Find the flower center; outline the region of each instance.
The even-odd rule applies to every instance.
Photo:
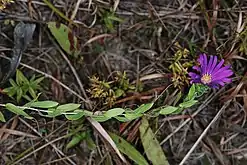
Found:
[[[201,78],[201,82],[204,84],[209,84],[210,83],[212,78],[210,74],[204,74]]]

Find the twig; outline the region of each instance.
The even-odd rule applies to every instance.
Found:
[[[86,93],[86,92],[78,75],[75,69],[68,58],[67,57],[58,45],[54,40],[49,34],[48,32],[47,35],[48,35],[50,39],[56,47],[57,49],[65,60],[69,66],[71,70],[75,77],[78,84],[85,99],[84,98],[85,104],[86,102],[89,106],[89,109],[92,109],[91,101],[90,100]]]
[[[87,118],[88,120],[92,125],[102,136],[112,147],[123,162],[125,163],[127,162],[125,158],[120,152],[115,143],[109,135],[105,130],[100,124],[100,123],[96,121],[91,118],[87,117],[89,118]]]
[[[42,134],[29,124],[24,120],[21,118],[18,119],[27,126],[33,131],[37,134],[42,138],[44,138],[44,139],[48,144],[49,142],[48,137],[43,137]],[[71,158],[67,156],[53,144],[49,144],[54,148],[54,150],[62,156],[64,156],[64,158],[68,160],[71,164],[75,165],[77,163],[75,163],[70,159]]]
[[[90,104],[89,99],[84,88],[80,79],[75,69],[67,57],[60,48],[58,49],[61,54],[65,60],[68,64],[71,69],[71,70],[73,73],[77,81],[78,85],[79,85],[82,92],[82,93],[87,101],[88,104],[89,102]]]
[[[78,11],[80,4],[86,0],[77,0],[77,2],[74,10],[73,10],[72,14],[70,18],[71,20],[75,20],[74,19]]]
[[[208,99],[205,100],[203,104],[199,107],[197,111],[192,114],[191,116],[194,117],[206,107],[208,103],[209,104],[215,97],[217,97],[218,94],[224,90],[224,88],[223,88],[216,93],[217,94],[212,93],[208,98]],[[190,121],[191,121],[191,118],[189,118],[187,119],[169,135],[159,144],[161,145],[163,144],[168,140],[177,132],[183,127]]]
[[[67,137],[69,135],[66,135],[59,137],[47,143],[31,152],[27,154],[23,157],[18,160],[19,161],[13,162],[10,164],[13,165],[17,164],[24,159],[25,159],[36,152],[46,147],[47,146],[52,144],[55,143],[55,142]],[[77,164],[72,164],[75,165]]]
[[[200,136],[189,151],[185,156],[182,161],[181,161],[179,165],[183,165],[189,157],[193,151],[194,151],[197,146],[201,141],[204,136],[205,136],[207,132],[214,123],[220,116],[221,114],[229,104],[232,101],[230,100],[226,102],[222,108],[221,108],[213,119],[202,133]]]

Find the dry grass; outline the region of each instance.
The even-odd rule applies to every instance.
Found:
[[[38,26],[33,41],[23,56],[21,70],[28,75],[41,73],[48,77],[45,82],[42,98],[56,100],[60,102],[81,102],[87,109],[96,110],[102,110],[108,108],[91,99],[86,91],[89,87],[89,76],[98,75],[101,79],[112,80],[115,71],[126,71],[131,81],[143,80],[144,88],[144,93],[133,93],[118,101],[118,106],[126,106],[131,107],[144,102],[148,102],[163,93],[161,104],[172,104],[178,91],[171,86],[170,72],[168,68],[172,61],[176,51],[175,42],[179,42],[181,46],[190,50],[191,56],[184,61],[194,60],[200,51],[204,51],[226,59],[227,63],[231,63],[236,74],[233,83],[217,91],[212,91],[201,98],[199,106],[188,109],[181,114],[158,119],[152,122],[157,130],[156,134],[166,154],[171,165],[179,164],[185,157],[190,152],[184,164],[193,165],[205,164],[226,165],[239,165],[247,163],[246,132],[245,126],[247,101],[246,96],[246,81],[244,77],[246,70],[245,64],[246,60],[244,53],[239,52],[241,41],[238,34],[243,31],[246,23],[247,1],[243,0],[222,1],[216,0],[205,1],[197,0],[181,0],[125,1],[80,0],[52,1],[55,6],[79,26],[72,28],[82,44],[82,58],[67,57],[52,38],[47,29],[45,22],[51,21],[67,22],[58,16],[42,1],[17,0],[4,10],[12,20],[36,22]],[[103,164],[121,164],[121,160],[117,156],[96,131],[90,132],[97,147],[95,150],[89,150],[85,141],[73,149],[66,150],[64,146],[71,140],[65,136],[72,130],[79,128],[81,130],[90,129],[90,125],[85,121],[79,122],[66,122],[63,118],[49,119],[36,116],[37,121],[27,121],[8,113],[9,117],[7,124],[0,123],[0,163],[23,164],[86,164],[90,165]],[[98,15],[101,8],[109,9],[111,7],[115,9],[117,16],[123,18],[124,22],[116,26],[116,32],[107,32]],[[0,46],[1,54],[8,54],[11,47],[11,35],[14,28],[10,25],[0,24]],[[126,126],[125,130],[121,132],[123,136],[134,143],[138,144],[138,121],[134,121]],[[119,124],[115,121],[110,121],[103,124],[105,129],[119,132]],[[99,52],[95,51],[97,42],[104,50]],[[213,118],[217,119],[207,131],[206,128]],[[5,96],[1,96],[1,102],[7,102],[11,101]],[[195,143],[195,149],[191,154],[190,150]],[[215,118],[216,114],[221,109],[222,113]],[[205,135],[202,139],[198,139],[204,131]]]

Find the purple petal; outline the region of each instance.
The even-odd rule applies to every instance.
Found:
[[[213,69],[211,73],[215,72],[221,68],[224,63],[224,59],[222,59],[217,66]]]
[[[193,83],[201,83],[200,79],[194,79],[189,82]]]
[[[213,82],[215,80],[219,80],[223,78],[226,78],[234,74],[233,73],[231,70],[226,70],[221,72],[220,72],[217,74],[213,74],[212,77]]]
[[[216,76],[215,75],[217,76],[220,72],[220,74],[225,71],[230,70],[229,68],[232,66],[229,65],[227,66],[225,66],[217,70],[214,70],[212,73],[212,75]]]
[[[204,59],[204,54],[200,54],[198,60],[197,60],[200,64],[202,67]]]
[[[211,55],[210,58],[206,71],[208,73],[213,69],[211,68],[214,58],[215,57]]]
[[[207,65],[207,58],[206,54],[203,54],[203,61],[202,70],[202,74],[205,74],[206,73]]]
[[[224,81],[222,82],[228,83],[232,82],[232,79],[228,78],[225,78],[221,80]]]
[[[209,67],[212,69],[209,70],[209,74],[211,74],[216,66],[217,64],[217,56],[214,56],[214,58],[211,66]]]
[[[192,72],[187,73],[189,74],[189,75],[192,79],[196,79],[200,78],[200,75],[197,74]]]
[[[193,66],[192,68],[197,71],[200,72],[201,72],[201,68],[198,66]]]
[[[225,85],[223,81],[219,80],[215,81],[212,83],[217,85],[218,83],[219,85],[224,86]]]

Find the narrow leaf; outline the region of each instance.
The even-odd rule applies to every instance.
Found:
[[[88,136],[87,134],[85,141],[86,139],[86,142],[88,149],[93,150],[95,150],[97,146],[96,145],[94,141],[88,132]]]
[[[190,88],[190,89],[185,99],[185,101],[188,101],[194,99],[195,95],[195,84],[193,84]]]
[[[62,115],[62,112],[54,108],[49,108],[51,109],[48,109],[47,113],[49,113],[45,116],[49,117],[53,117],[51,118]]]
[[[72,140],[66,145],[66,149],[69,149],[75,146],[80,143],[80,142],[86,138],[86,132],[81,132],[83,133],[79,133],[73,136]]]
[[[134,147],[128,142],[124,139],[117,135],[113,133],[109,133],[109,134],[113,140],[116,144],[119,150],[126,155],[132,160],[139,165],[148,165],[148,162],[146,160],[139,151],[134,148],[136,147]]]
[[[178,105],[182,108],[188,108],[192,106],[198,102],[197,100],[189,100],[191,101],[184,102]]]
[[[69,120],[77,120],[84,116],[86,114],[84,112],[80,110],[81,111],[75,110],[77,111],[73,111],[78,114],[66,114],[65,117]]]
[[[29,116],[26,112],[25,113],[23,108],[20,108],[11,103],[7,103],[5,107],[7,107],[5,108],[12,112],[18,115],[20,115],[24,116],[24,117],[29,119],[33,119],[33,117]]]
[[[52,108],[57,106],[59,104],[57,102],[53,101],[39,101],[35,102],[29,104],[30,107],[41,108]]]
[[[3,114],[2,113],[1,111],[0,113],[0,121],[5,122],[6,122],[6,121]]]
[[[125,117],[130,120],[133,120],[143,116],[143,114],[127,113],[123,115],[125,116]]]
[[[115,116],[117,117],[113,117],[116,118],[118,121],[123,122],[127,122],[131,120],[127,118],[122,116]]]
[[[166,157],[158,141],[155,137],[155,135],[149,126],[148,120],[147,119],[143,117],[141,124],[139,128],[141,141],[144,148],[146,154],[148,158],[152,163],[154,165],[169,165],[169,162],[168,162]]]
[[[99,122],[104,122],[110,119],[110,118],[104,115],[93,115],[92,118],[93,119]]]
[[[28,80],[20,70],[17,70],[16,73],[16,81],[19,86],[23,84],[27,84],[30,82]]]
[[[20,102],[21,99],[23,94],[22,88],[18,88],[17,91],[16,95],[17,93],[17,102]]]
[[[58,106],[57,109],[58,110],[63,112],[72,111],[79,108],[81,105],[82,104],[78,104],[70,103],[68,104],[66,104]]]
[[[109,118],[115,117],[121,115],[125,110],[121,108],[113,108],[115,109],[111,109],[105,112],[104,115]]]
[[[135,113],[139,114],[144,113],[149,110],[151,109],[154,104],[155,103],[146,103],[148,104],[144,104],[139,107],[138,108],[134,110],[134,114]]]
[[[167,115],[172,113],[178,110],[179,108],[178,107],[168,106],[166,107],[161,109],[159,113],[163,115]]]

